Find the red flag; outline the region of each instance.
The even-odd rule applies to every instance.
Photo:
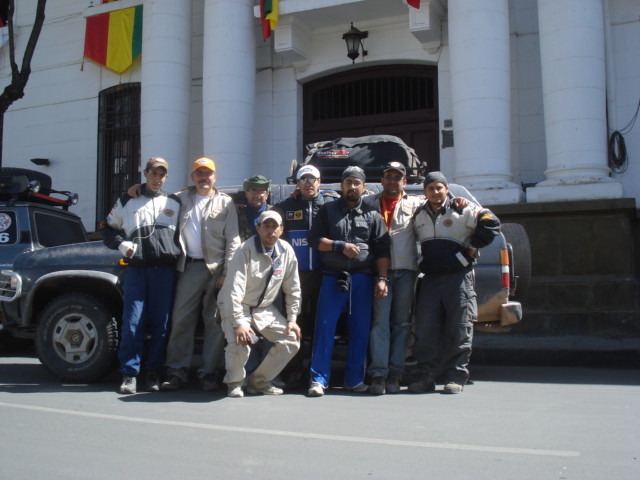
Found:
[[[407,0],[407,3],[415,8],[420,8],[420,0]]]

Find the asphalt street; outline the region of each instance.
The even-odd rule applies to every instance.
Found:
[[[461,395],[432,394],[416,395],[405,393],[381,396],[351,395],[334,388],[322,398],[308,398],[298,391],[278,397],[249,396],[241,399],[226,398],[222,393],[206,394],[193,385],[184,390],[123,396],[116,393],[119,377],[114,374],[102,383],[76,385],[61,383],[50,376],[33,356],[0,351],[0,479],[200,479],[204,478],[319,479],[536,479],[640,479],[640,370],[551,367],[477,366],[472,369],[473,385],[467,386]]]

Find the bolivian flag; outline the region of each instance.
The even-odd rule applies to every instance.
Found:
[[[272,31],[277,27],[279,14],[279,0],[260,0],[260,10],[263,41],[270,37]]]
[[[128,69],[141,53],[142,39],[142,5],[91,16],[86,19],[86,27],[84,51],[84,56],[89,59],[116,72],[121,73]]]

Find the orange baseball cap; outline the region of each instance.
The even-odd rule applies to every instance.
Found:
[[[213,172],[216,172],[216,169],[214,161],[208,158],[204,157],[198,159],[194,162],[192,171],[194,171],[198,169],[199,168],[205,168]]]

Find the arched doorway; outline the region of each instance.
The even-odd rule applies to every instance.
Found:
[[[414,149],[421,161],[427,161],[429,170],[439,170],[438,113],[437,70],[436,66],[408,65],[384,65],[343,72],[315,80],[304,85],[303,144],[343,137],[354,137],[376,134],[387,134],[397,136]]]

